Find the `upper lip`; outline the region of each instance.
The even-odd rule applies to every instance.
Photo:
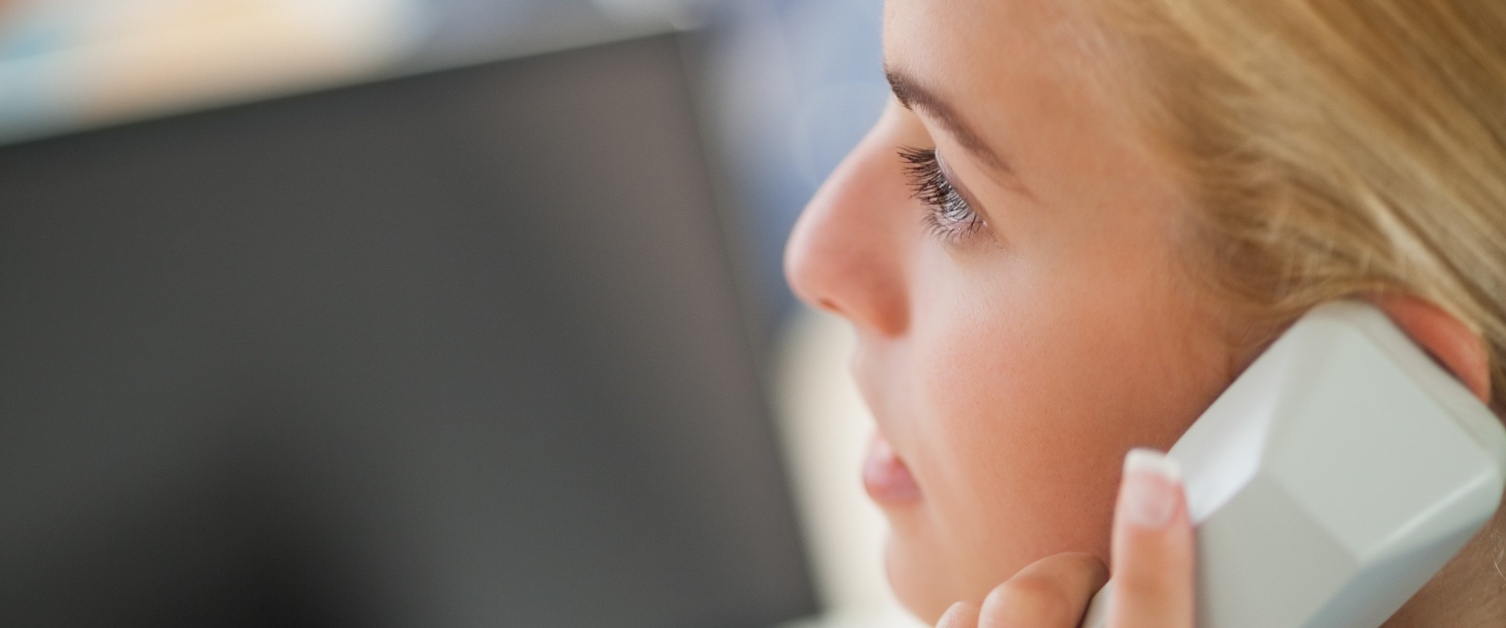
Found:
[[[896,454],[903,458],[898,449],[897,444],[889,436],[891,426],[889,417],[882,402],[883,400],[872,383],[872,373],[870,363],[864,361],[861,349],[855,351],[849,363],[849,371],[865,407],[875,423],[875,428],[879,436],[883,437],[895,450]]]

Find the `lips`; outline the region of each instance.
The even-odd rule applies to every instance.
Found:
[[[876,434],[871,441],[863,468],[863,480],[866,491],[873,500],[881,505],[898,505],[918,501],[922,495],[917,482],[904,462],[897,454],[890,443],[881,436]]]

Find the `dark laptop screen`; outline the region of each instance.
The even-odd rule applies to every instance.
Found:
[[[814,611],[812,591],[711,197],[675,38],[667,36],[417,76],[0,148],[0,615],[8,626],[762,627]]]

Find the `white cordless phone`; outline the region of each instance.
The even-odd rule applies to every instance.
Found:
[[[1506,486],[1506,432],[1498,418],[1371,305],[1346,300],[1317,307],[1288,330],[1219,397],[1168,453],[1183,467],[1190,514],[1197,531],[1196,625],[1201,628],[1377,628],[1424,584],[1493,516]],[[1105,627],[1113,581],[1094,598],[1082,627]]]

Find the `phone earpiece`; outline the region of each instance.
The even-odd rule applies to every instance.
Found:
[[[1506,486],[1506,429],[1477,395],[1436,362],[1374,304],[1346,300],[1316,307],[1279,338],[1217,399],[1168,453],[1184,470],[1189,509],[1197,531],[1197,625],[1204,628],[1377,628],[1419,589],[1495,514]],[[1112,579],[1091,605],[1082,625],[1089,628],[1105,626]]]

